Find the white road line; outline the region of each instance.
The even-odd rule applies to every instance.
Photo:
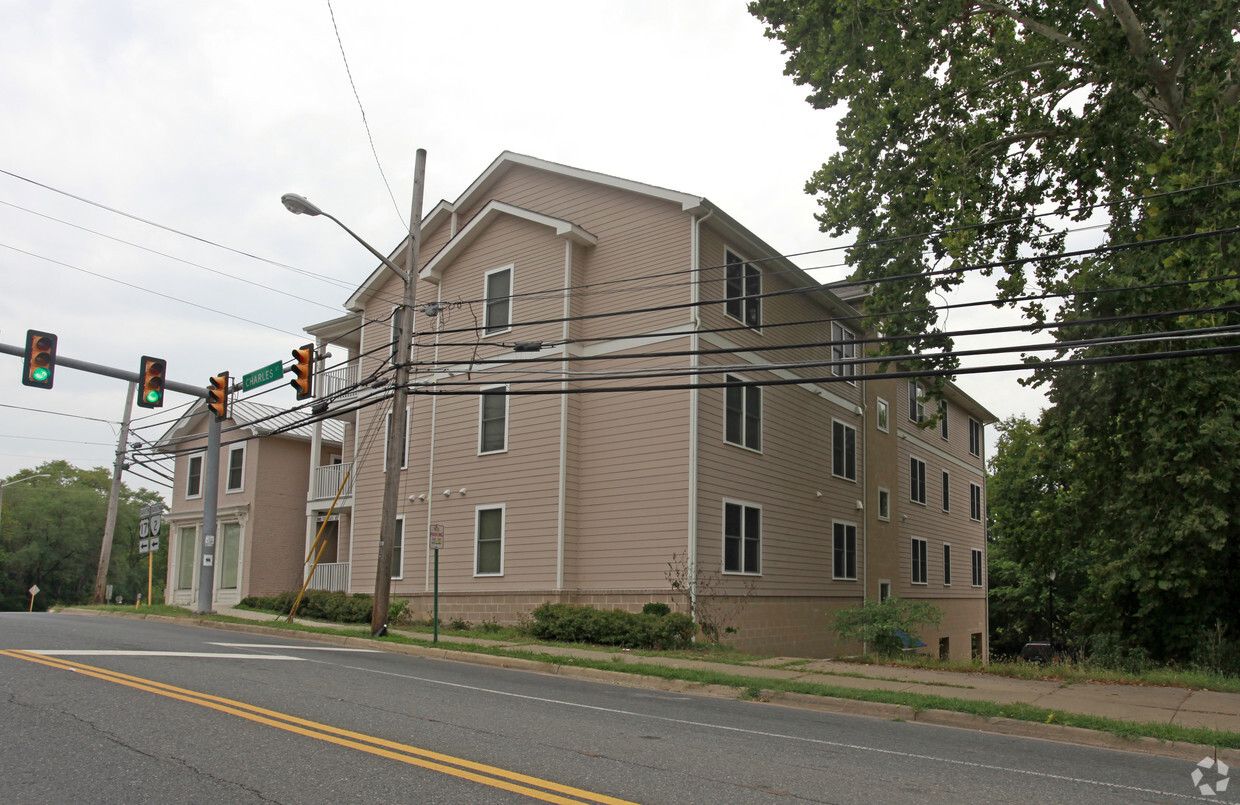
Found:
[[[31,654],[50,656],[119,656],[197,658],[232,659],[282,660],[287,661],[305,661],[302,657],[262,654],[251,654],[208,652],[141,651],[137,650],[79,650],[65,649],[63,650],[23,650]]]
[[[360,653],[382,653],[376,650],[359,648],[304,646],[296,646],[271,644],[234,643],[218,642],[209,642],[208,645],[237,648],[294,650],[301,651],[345,652]]]

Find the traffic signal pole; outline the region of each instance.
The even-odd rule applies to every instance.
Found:
[[[137,385],[143,382],[142,374],[56,355],[54,365],[127,381],[129,385],[121,434],[118,446],[102,549],[94,593],[95,603],[102,603],[106,594],[106,579],[110,563],[110,557],[124,456],[127,450],[127,433],[134,393]],[[211,484],[204,492],[204,544],[201,562],[213,561],[220,440],[220,424],[209,416],[209,421],[206,465]],[[195,397],[207,398],[206,388],[164,380],[164,389]],[[0,353],[25,358],[26,348],[0,343]],[[212,539],[209,561],[205,539],[205,534],[210,534]],[[210,611],[211,588],[207,588],[207,608],[201,611]],[[212,574],[205,574],[209,585],[213,579]],[[207,525],[208,515],[211,521],[209,531]]]

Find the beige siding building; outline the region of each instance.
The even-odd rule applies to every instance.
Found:
[[[426,618],[432,609],[430,525],[442,525],[446,537],[440,556],[440,615],[447,620],[515,622],[547,600],[636,609],[652,600],[698,615],[715,611],[706,599],[743,601],[725,639],[750,650],[817,656],[857,651],[858,645],[837,645],[828,627],[837,610],[892,595],[931,600],[945,610],[941,630],[923,636],[932,652],[963,658],[987,651],[982,427],[995,418],[950,383],[945,390],[946,430],[934,423],[939,401],[912,398],[912,415],[930,405],[921,424],[911,419],[909,383],[856,362],[868,332],[860,294],[848,301],[822,286],[706,199],[505,152],[454,202],[441,202],[424,218],[406,455],[399,481],[399,544],[394,547],[393,593]],[[323,347],[350,358],[319,381],[320,397],[347,428],[341,460],[354,470],[348,534],[341,533],[338,565],[350,591],[373,591],[390,401],[393,313],[403,293],[399,280],[379,266],[346,304],[346,316],[308,329]],[[697,567],[694,590],[673,589],[669,567]],[[406,243],[390,256],[403,265]]]

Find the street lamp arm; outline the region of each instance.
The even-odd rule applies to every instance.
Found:
[[[372,246],[339,219],[315,206],[303,197],[290,193],[283,196],[281,200],[287,209],[295,214],[307,214],[313,216],[321,215],[331,220],[345,231],[373,255],[380,260],[383,265],[398,276],[402,282],[409,283],[410,277],[406,272],[397,266],[388,258]]]
[[[0,486],[9,486],[36,478],[45,477],[50,477],[50,474],[36,474],[27,476],[11,481],[0,481]]]

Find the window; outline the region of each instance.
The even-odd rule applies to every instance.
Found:
[[[945,512],[950,512],[949,473],[946,471],[942,471],[942,510]]]
[[[755,450],[761,450],[761,429],[762,389],[758,386],[730,385],[725,388],[725,441]],[[725,384],[740,384],[744,382],[742,378],[734,375],[725,375]]]
[[[190,590],[193,586],[194,573],[196,566],[195,556],[196,538],[196,526],[183,527],[178,530],[177,561],[177,590]]]
[[[891,584],[889,580],[880,580],[879,585],[879,604],[891,597]]]
[[[916,381],[910,380],[908,386],[909,421],[920,423],[924,421],[925,415],[925,392]]]
[[[219,571],[219,586],[221,590],[237,590],[240,561],[240,524],[236,522],[220,523],[217,547]]]
[[[912,575],[911,580],[913,584],[927,584],[927,540],[913,537],[911,541],[912,565]]]
[[[855,377],[858,373],[856,363],[851,363],[856,357],[856,335],[836,322],[832,322],[832,344],[831,348],[832,376]]]
[[[972,587],[979,587],[983,586],[983,552],[979,549],[971,549]]]
[[[760,573],[761,517],[761,508],[737,503],[725,502],[724,507],[724,572],[755,574]]]
[[[406,412],[406,428],[405,437],[403,440],[403,449],[400,469],[405,470],[408,465],[408,415]],[[387,452],[387,440],[391,425],[393,412],[389,411],[386,415],[385,424],[384,455],[384,467],[386,472]]]
[[[475,575],[503,575],[503,551],[505,506],[497,507],[477,507],[476,512],[476,532]]]
[[[483,390],[480,400],[479,454],[502,452],[507,450],[507,433],[508,401],[507,386],[501,386]]]
[[[926,504],[926,465],[924,461],[914,457],[910,457],[910,499],[914,502],[922,504]]]
[[[391,550],[391,558],[390,577],[394,580],[403,579],[404,536],[405,532],[405,515],[397,515]]]
[[[982,446],[982,426],[980,422],[970,417],[968,421],[969,435],[969,453],[974,456],[980,457]]]
[[[979,484],[970,483],[970,520],[981,522],[982,519],[982,488]]]
[[[943,586],[951,586],[951,546],[948,544],[943,544]]]
[[[833,523],[833,579],[856,580],[857,576],[857,528],[855,524],[837,522]]]
[[[244,482],[245,444],[230,447],[229,452],[226,492],[230,493],[242,491]]]
[[[877,398],[876,405],[876,427],[883,432],[889,432],[889,407],[887,401],[881,398]]]
[[[512,265],[487,272],[485,276],[485,335],[511,330],[512,270]]]
[[[939,428],[942,439],[948,439],[948,404],[946,400],[941,400],[939,407]]]
[[[880,487],[878,490],[878,518],[883,521],[890,521],[890,493],[888,489]]]
[[[833,457],[833,475],[855,481],[857,476],[856,471],[856,428],[834,420],[832,445]]]
[[[203,454],[193,455],[188,458],[186,488],[185,495],[187,499],[201,497],[202,493]]]
[[[725,252],[726,271],[725,286],[725,310],[727,314],[753,328],[761,328],[761,274],[757,267],[744,261],[729,250]]]

